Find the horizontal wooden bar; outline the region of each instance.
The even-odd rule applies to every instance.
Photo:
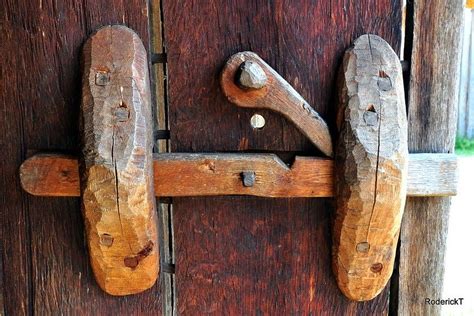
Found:
[[[231,195],[246,195],[266,197],[334,197],[333,160],[314,157],[297,157],[290,168],[274,154],[201,154],[179,153],[154,154],[154,183],[156,196],[171,197]],[[20,176],[23,189],[33,195],[42,196],[80,196],[79,171],[77,158],[59,154],[38,154],[26,160],[20,168]],[[455,154],[410,154],[408,172],[408,196],[450,196],[457,194],[457,160]],[[256,176],[254,186],[247,187],[243,185],[242,176],[243,171],[254,172]]]

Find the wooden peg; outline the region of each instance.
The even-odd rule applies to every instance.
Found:
[[[221,88],[229,101],[240,107],[263,109],[268,109],[281,114],[294,124],[316,147],[329,157],[333,157],[333,149],[331,137],[326,123],[319,115],[304,99],[296,90],[292,87],[272,68],[256,54],[252,52],[241,52],[230,57],[225,66],[221,74]]]
[[[91,263],[97,281],[101,288],[111,295],[124,295],[138,293],[151,287],[156,281],[159,268],[159,258],[153,177],[152,138],[152,122],[147,53],[139,37],[131,30],[122,26],[110,26],[99,29],[86,43],[83,50],[83,83],[81,117],[83,133],[83,147],[81,181],[82,205]]]
[[[341,74],[339,125],[340,132],[336,150],[335,165],[336,204],[337,210],[334,230],[333,259],[333,267],[339,287],[348,298],[359,301],[370,300],[382,291],[392,274],[399,232],[407,191],[407,173],[408,161],[407,138],[407,125],[401,67],[397,55],[383,39],[374,35],[363,35],[355,41],[353,46],[345,53]]]

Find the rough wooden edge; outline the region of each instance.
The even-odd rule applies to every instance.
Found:
[[[407,144],[407,125],[402,73],[399,59],[388,43],[376,35],[366,34],[355,40],[353,46],[346,51],[341,71],[339,96],[340,130],[335,159],[336,193],[336,217],[333,233],[333,268],[340,290],[350,299],[360,301],[371,300],[382,291],[392,275],[400,226],[406,198],[408,153]]]
[[[169,267],[174,263],[174,241],[172,227],[172,208],[170,204],[158,203],[157,206],[160,219],[160,227],[161,267],[162,290],[163,296],[163,315],[175,315],[176,306],[176,293],[174,283],[174,271],[170,271]],[[168,123],[168,106],[166,101],[167,89],[167,81],[166,77],[167,67],[166,62],[162,63],[156,63],[152,65],[154,79],[154,83],[155,119],[156,123],[155,130],[169,130]],[[166,53],[163,35],[162,4],[161,0],[152,0],[150,3],[151,21],[150,26],[151,28],[150,33],[153,51],[154,54],[160,54],[164,57]],[[155,139],[155,143],[154,152],[167,152],[169,149],[169,139]]]
[[[457,71],[459,63],[460,35],[463,6],[463,0],[450,1],[448,6],[447,1],[437,0],[430,1],[416,0],[413,5],[413,45],[411,56],[411,65],[408,102],[409,150],[413,152],[438,152],[453,153],[456,128],[456,111],[458,92],[458,80]],[[434,198],[408,199],[401,228],[400,239],[398,288],[397,313],[401,315],[440,315],[442,306],[426,304],[425,298],[442,298],[442,289],[444,269],[444,259],[450,204],[450,198]]]
[[[333,160],[309,157],[296,157],[294,165],[288,168],[277,156],[270,154],[202,154],[164,153],[154,155],[155,194],[159,196],[204,196],[224,194],[235,195],[253,195],[283,197],[334,197],[333,186]],[[56,154],[38,154],[26,160],[20,167],[20,178],[23,189],[33,195],[63,197],[80,195],[78,164],[77,159],[71,156]],[[457,194],[457,157],[453,154],[410,154],[408,168],[408,196],[452,196]],[[251,170],[253,165],[257,174],[263,175],[270,170],[289,175],[283,184],[281,179],[276,183],[264,188],[246,188],[242,186],[240,172]],[[176,171],[185,168],[190,172],[186,175],[178,175]],[[301,173],[305,173],[303,178],[295,177]],[[267,182],[259,182],[257,177],[257,186]],[[284,185],[283,189],[275,189],[280,185]],[[311,187],[301,189],[305,184]],[[228,166],[225,171],[221,166]],[[436,180],[443,179],[442,183]],[[216,185],[216,180],[221,185]],[[197,181],[189,181],[190,178]]]

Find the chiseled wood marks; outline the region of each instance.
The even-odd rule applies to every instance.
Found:
[[[86,43],[83,50],[83,84],[81,117],[83,134],[82,199],[84,216],[91,262],[97,282],[108,294],[123,295],[137,293],[149,288],[155,283],[159,268],[159,257],[152,166],[152,120],[147,58],[146,51],[139,37],[131,30],[122,26],[110,26],[99,29]]]
[[[333,267],[339,287],[348,298],[360,301],[372,299],[383,290],[392,273],[401,220],[404,208],[407,190],[408,151],[407,146],[407,126],[401,66],[397,56],[388,43],[378,36],[372,35],[363,35],[356,40],[353,46],[345,54],[341,71],[340,107],[338,122],[340,131],[335,160],[336,208],[336,217],[333,240]]]

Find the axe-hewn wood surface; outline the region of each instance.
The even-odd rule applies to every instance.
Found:
[[[79,199],[53,199],[30,196],[22,190],[18,176],[18,167],[33,151],[65,151],[79,153],[78,117],[81,100],[81,81],[80,56],[83,44],[91,33],[103,25],[118,23],[127,25],[136,31],[146,43],[148,36],[148,3],[139,0],[123,1],[118,0],[40,1],[19,0],[2,2],[2,26],[0,30],[2,59],[0,93],[1,165],[0,189],[2,220],[1,256],[2,260],[1,278],[2,298],[0,304],[0,313],[7,315],[55,314],[82,315],[150,313],[160,316],[162,307],[159,284],[144,293],[126,297],[114,297],[102,291],[95,280],[90,264],[84,234],[84,228]]]
[[[81,118],[82,145],[81,192],[84,219],[90,259],[96,280],[104,291],[113,295],[125,295],[139,293],[153,286],[158,276],[159,264],[159,245],[157,227],[157,219],[153,181],[153,160],[152,156],[153,142],[151,103],[147,57],[147,53],[138,35],[130,29],[123,26],[107,26],[100,29],[89,38],[83,49],[83,68]]]
[[[167,58],[171,152],[228,152],[245,151],[262,152],[303,151],[308,155],[316,154],[316,148],[295,126],[279,115],[270,111],[240,108],[227,101],[220,88],[219,76],[228,58],[237,52],[254,51],[283,77],[320,115],[330,126],[334,128],[335,108],[335,77],[344,51],[359,35],[372,32],[385,38],[397,52],[400,43],[401,2],[397,0],[327,1],[240,1],[211,2],[179,1],[163,1],[164,31],[167,50]],[[246,197],[201,197],[197,198],[173,198],[176,274],[177,313],[249,314],[253,313],[272,314],[385,314],[388,308],[388,290],[369,303],[352,303],[339,291],[331,269],[331,216],[333,209],[330,201],[323,199],[273,199]],[[257,112],[265,117],[266,123],[264,129],[254,130],[248,121]]]
[[[408,154],[407,143],[407,125],[402,71],[398,56],[382,38],[370,34],[359,37],[345,53],[341,69],[339,88],[340,99],[338,121],[340,131],[335,155],[336,217],[333,236],[333,268],[340,288],[348,298],[359,301],[366,301],[372,299],[382,291],[392,275],[401,221],[406,199],[407,189]]]
[[[170,153],[166,154],[154,154],[154,181],[155,195],[163,197],[233,195],[247,195],[267,197],[334,197],[334,164],[332,160],[315,157],[295,157],[295,161],[289,166],[272,154],[207,154],[185,153]],[[64,197],[80,196],[78,163],[77,159],[71,156],[56,154],[38,154],[26,160],[20,168],[20,178],[23,189],[34,195]],[[457,160],[454,154],[410,154],[408,165],[407,195],[415,197],[428,196],[449,196],[457,194]],[[256,173],[256,184],[252,187],[243,187],[241,173],[245,171],[252,171]]]

